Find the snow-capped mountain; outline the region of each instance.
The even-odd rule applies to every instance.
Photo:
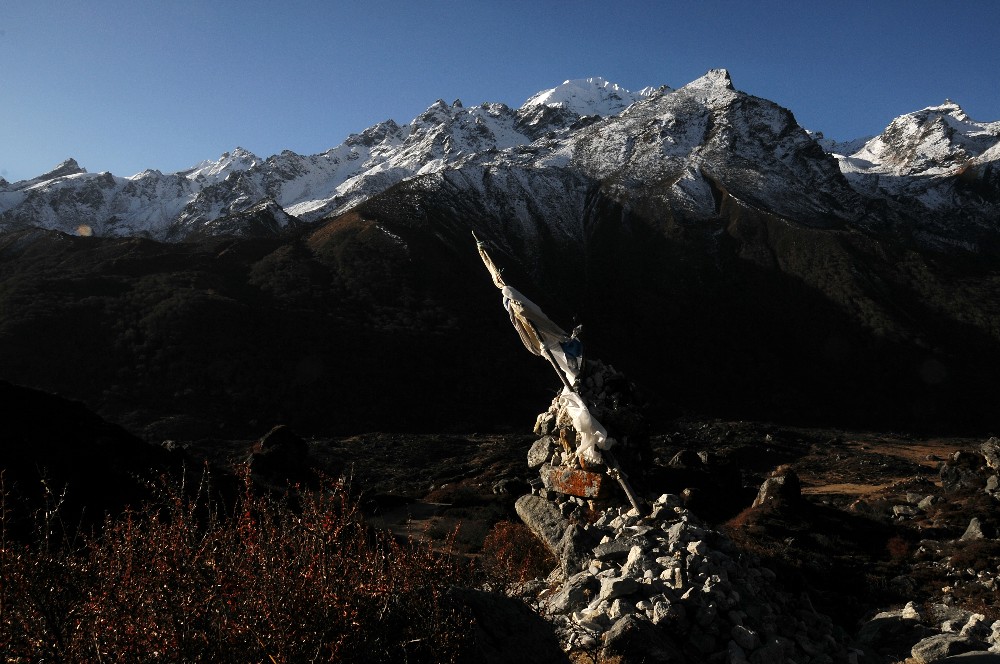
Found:
[[[41,177],[12,184],[0,182],[0,228],[35,226],[70,231],[84,224],[100,235],[140,235],[179,240],[213,220],[251,209],[264,200],[274,200],[287,214],[308,221],[346,208],[411,176],[441,170],[473,155],[530,145],[540,134],[565,129],[586,114],[593,120],[603,114],[618,112],[650,92],[632,93],[600,79],[567,82],[532,98],[517,112],[502,104],[486,103],[466,109],[459,100],[450,105],[440,99],[406,126],[389,120],[348,138],[343,144],[319,155],[303,156],[287,151],[263,160],[241,148],[178,173],[164,174],[150,169],[128,178],[88,173],[71,160]]]
[[[849,157],[856,169],[871,173],[898,176],[926,176],[931,177],[952,174],[971,160],[997,145],[1000,140],[1000,122],[982,123],[974,121],[954,102],[947,100],[942,104],[901,116],[892,121],[882,134],[872,139]]]
[[[648,87],[634,94],[618,85],[607,81],[599,77],[585,79],[567,80],[555,88],[539,92],[526,101],[522,110],[538,107],[559,108],[572,112],[580,116],[595,115],[607,116],[616,115],[632,104],[656,93],[656,89]],[[670,90],[664,86],[661,91]]]
[[[147,171],[128,177],[88,173],[71,159],[38,178],[14,183],[0,181],[0,230],[32,226],[110,236],[139,235],[179,241],[193,234],[276,233],[299,220],[309,222],[345,211],[403,181],[419,188],[445,187],[466,194],[455,199],[462,211],[500,226],[518,226],[522,241],[545,233],[581,237],[587,192],[598,186],[605,194],[669,219],[712,220],[725,205],[745,206],[813,227],[852,225],[868,230],[901,232],[933,245],[980,249],[985,235],[1000,236],[997,164],[1000,122],[976,123],[951,101],[899,117],[878,137],[837,143],[800,128],[791,112],[769,101],[736,90],[726,70],[714,70],[677,90],[665,86],[632,92],[600,78],[572,80],[532,96],[518,110],[495,102],[472,107],[438,100],[408,124],[383,121],[322,154],[304,156],[288,151],[263,159],[240,148],[176,174]],[[253,218],[252,228],[239,229],[242,214]]]
[[[852,152],[844,151],[836,155],[842,170],[854,187],[860,191],[889,197],[907,194],[913,195],[932,208],[946,207],[951,201],[936,188],[971,165],[995,160],[995,153],[1000,140],[1000,122],[983,123],[974,121],[954,102],[947,100],[943,104],[930,107],[898,117],[879,135],[867,141]]]

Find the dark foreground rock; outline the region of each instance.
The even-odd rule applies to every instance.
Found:
[[[912,656],[917,664],[932,664],[952,656],[974,651],[983,651],[987,645],[982,641],[958,634],[951,634],[945,633],[923,639],[912,648]]]
[[[101,520],[106,511],[113,511],[151,496],[148,483],[167,470],[180,470],[184,456],[179,450],[170,451],[160,446],[148,444],[96,415],[80,403],[42,392],[0,381],[0,470],[2,474],[2,489],[11,496],[6,509],[15,510],[10,516],[16,532],[27,526],[25,521],[32,510],[44,504],[51,507],[60,502],[63,518],[74,524],[82,518]]]
[[[451,597],[467,610],[474,621],[472,654],[464,660],[473,664],[510,664],[515,661],[527,664],[565,664],[569,661],[548,624],[524,603],[501,594],[466,588],[452,588]]]

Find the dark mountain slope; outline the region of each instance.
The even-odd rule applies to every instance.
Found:
[[[594,187],[586,208],[584,239],[551,247],[544,238],[533,253],[545,259],[525,261],[498,248],[496,259],[510,270],[510,280],[567,326],[582,321],[590,349],[631,374],[664,404],[729,416],[839,422],[911,428],[946,426],[973,427],[994,425],[988,383],[998,364],[996,270],[989,258],[965,259],[894,245],[855,228],[817,228],[763,212],[721,194],[718,217],[695,222],[679,213],[670,219],[646,217],[642,203],[625,207]],[[474,199],[474,193],[423,184],[398,188],[359,207],[360,213],[378,221],[395,233],[417,235],[420,229],[443,240],[457,255],[468,254],[462,220],[454,214],[458,198]],[[501,220],[478,219],[477,234],[488,234]]]
[[[504,424],[511,409],[524,419],[545,395],[544,368],[528,362],[499,370],[520,344],[506,327],[498,295],[487,279],[476,283],[468,269],[456,279],[451,256],[436,262],[441,250],[411,262],[385,233],[369,223],[347,217],[285,242],[258,240],[215,240],[201,244],[161,244],[152,241],[70,237],[56,233],[31,231],[5,236],[0,267],[0,302],[5,314],[0,327],[0,374],[10,380],[79,398],[107,416],[160,437],[205,435],[224,426],[229,433],[253,433],[280,421],[309,429],[344,432],[374,429],[472,429]],[[521,400],[510,388],[520,379],[533,387]],[[486,319],[486,310],[501,319]],[[425,259],[436,269],[424,270]]]
[[[524,353],[500,305],[500,298],[476,256],[468,219],[455,213],[456,189],[399,186],[347,214],[286,240],[206,240],[198,244],[164,244],[138,239],[73,238],[56,233],[29,231],[4,236],[0,269],[0,377],[82,399],[104,415],[155,437],[253,433],[282,421],[311,431],[452,430],[526,426],[557,385],[544,363]],[[583,322],[588,349],[637,380],[663,416],[687,412],[718,416],[916,428],[988,428],[996,426],[989,383],[998,366],[996,272],[992,264],[895,248],[853,229],[814,229],[723,200],[718,217],[700,226],[646,217],[594,189],[586,204],[586,235],[575,243],[543,236],[528,261],[497,246],[494,252],[508,279],[566,327]],[[493,238],[493,219],[475,219],[480,237]]]

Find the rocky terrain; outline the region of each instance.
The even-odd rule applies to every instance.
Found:
[[[936,439],[833,430],[797,429],[755,423],[678,421],[671,436],[654,436],[647,486],[663,492],[651,500],[651,512],[643,517],[624,502],[594,511],[586,501],[546,490],[523,462],[534,439],[527,437],[418,437],[374,435],[311,444],[310,449],[352,463],[358,486],[372,485],[371,515],[406,536],[443,538],[458,526],[458,546],[473,552],[491,520],[519,518],[528,523],[553,551],[552,575],[520,587],[519,593],[552,623],[567,651],[598,659],[621,655],[621,661],[888,662],[931,662],[960,652],[1000,650],[995,582],[1000,571],[1000,545],[996,541],[995,468],[996,440]]]
[[[996,584],[1000,569],[997,509],[1000,441],[980,438],[928,438],[902,434],[794,427],[741,421],[679,419],[649,438],[649,457],[631,476],[648,501],[648,512],[638,513],[614,490],[599,500],[576,498],[547,487],[538,476],[539,436],[528,434],[434,435],[375,433],[338,437],[303,437],[283,426],[257,438],[142,441],[57,397],[6,386],[7,424],[3,448],[4,486],[18,497],[45,501],[38,473],[45,472],[47,491],[66,491],[67,506],[97,511],[142,498],[146,489],[141,477],[209,462],[221,488],[227,475],[248,461],[259,486],[281,490],[289,481],[310,483],[317,473],[348,477],[372,524],[406,538],[447,543],[459,554],[476,556],[493,526],[506,521],[526,522],[551,550],[550,574],[513,590],[549,622],[567,653],[577,661],[646,661],[857,662],[940,661],[945,655],[998,648]]]

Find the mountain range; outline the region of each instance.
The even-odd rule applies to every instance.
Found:
[[[440,99],[405,126],[390,120],[371,127],[322,154],[304,156],[288,151],[262,159],[240,148],[176,174],[147,170],[130,177],[88,173],[71,158],[38,178],[12,183],[0,180],[0,229],[35,227],[111,236],[136,235],[175,242],[195,234],[257,235],[341,213],[405,180],[461,177],[479,192],[499,169],[518,175],[504,183],[506,198],[520,198],[517,205],[498,206],[488,212],[527,221],[533,207],[569,233],[578,224],[581,187],[594,180],[650,195],[669,207],[696,218],[714,217],[719,190],[746,205],[817,226],[849,225],[910,235],[929,247],[958,246],[973,251],[990,251],[997,233],[996,162],[1000,155],[1000,122],[975,122],[952,100],[898,117],[879,136],[838,143],[801,129],[790,112],[773,103],[736,91],[726,70],[715,70],[677,90],[664,86],[633,93],[599,78],[571,81],[534,95],[517,110],[495,102],[467,108],[458,100],[449,105]],[[272,221],[261,226],[261,211]]]
[[[0,377],[89,401],[100,412],[155,435],[181,430],[177,417],[194,418],[199,435],[223,422],[288,421],[340,430],[513,425],[545,402],[543,374],[519,353],[477,257],[469,230],[487,242],[510,280],[568,327],[582,321],[591,351],[627,369],[663,413],[832,421],[905,427],[988,428],[996,425],[992,384],[999,364],[1000,122],[976,122],[951,101],[901,116],[875,137],[838,144],[799,126],[790,110],[735,89],[727,70],[714,70],[677,90],[664,86],[634,93],[599,78],[571,81],[535,95],[517,110],[494,102],[472,107],[438,101],[407,125],[383,121],[322,154],[302,156],[288,151],[263,159],[239,149],[176,174],[148,171],[129,177],[88,173],[71,159],[36,179],[0,185]]]

